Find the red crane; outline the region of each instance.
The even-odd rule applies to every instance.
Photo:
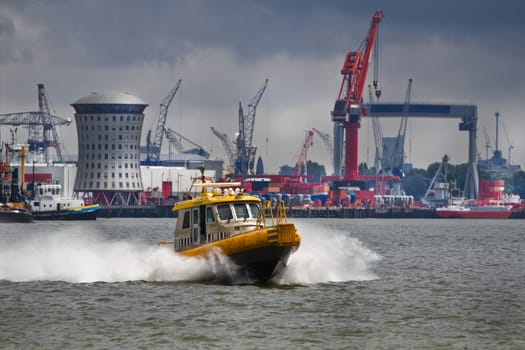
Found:
[[[341,71],[343,78],[337,99],[332,114],[332,121],[342,125],[344,129],[345,146],[344,167],[344,180],[358,180],[358,129],[360,126],[360,118],[363,113],[360,107],[371,54],[378,31],[378,26],[383,16],[382,11],[376,11],[372,19],[371,25],[361,51],[351,51],[347,52]],[[342,140],[338,140],[340,144],[333,144],[335,148],[342,148]],[[334,164],[339,161],[334,159]],[[377,81],[373,84],[377,87]],[[336,152],[338,156],[342,152]],[[338,142],[334,139],[334,143]]]

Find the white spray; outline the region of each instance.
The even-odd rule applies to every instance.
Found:
[[[17,282],[36,281],[63,281],[75,283],[138,281],[193,281],[208,280],[228,273],[235,280],[236,268],[226,258],[218,255],[208,260],[185,258],[175,254],[171,248],[148,244],[136,241],[111,240],[96,233],[71,230],[67,232],[61,231],[50,233],[26,235],[17,239],[0,237],[0,280],[8,280]],[[281,284],[302,284],[376,279],[375,275],[369,271],[369,265],[380,259],[378,255],[363,247],[360,241],[342,232],[331,232],[319,227],[313,227],[305,224],[298,228],[303,240],[299,250],[290,257],[288,265],[283,274],[275,278],[274,282]]]
[[[323,226],[317,225],[311,225],[303,222],[296,225],[301,235],[301,245],[298,251],[290,257],[287,267],[282,275],[275,278],[279,283],[290,284],[306,284],[332,282],[373,280],[378,277],[370,271],[370,266],[381,259],[379,255],[366,248],[357,238],[352,237],[346,232],[330,230]]]

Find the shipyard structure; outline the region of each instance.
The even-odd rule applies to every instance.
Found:
[[[75,111],[75,117],[78,139],[78,169],[73,192],[80,193],[92,193],[93,201],[103,205],[122,204],[140,204],[144,200],[143,193],[143,187],[140,168],[140,141],[145,109],[148,105],[138,98],[128,93],[118,92],[98,92],[81,98],[72,104]]]

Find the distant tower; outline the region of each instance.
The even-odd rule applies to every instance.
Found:
[[[73,192],[80,193],[92,193],[95,201],[102,205],[123,205],[140,204],[143,198],[143,187],[140,169],[140,141],[144,116],[143,112],[148,105],[135,96],[121,92],[97,92],[81,98],[72,104],[75,112],[78,140],[78,168]]]

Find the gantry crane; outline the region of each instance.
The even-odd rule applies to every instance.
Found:
[[[253,138],[255,122],[256,109],[266,89],[268,82],[267,78],[261,87],[248,105],[248,113],[244,114],[241,101],[239,103],[238,122],[239,128],[235,142],[230,141],[226,134],[218,131],[212,127],[212,131],[221,141],[228,157],[230,161],[230,165],[234,168],[234,173],[238,175],[254,174],[255,158],[257,148],[253,143]]]
[[[23,112],[4,114],[0,115],[0,125],[9,125],[16,126],[20,125],[28,127],[29,131],[28,139],[29,151],[34,154],[43,154],[45,163],[52,162],[49,152],[49,148],[54,148],[55,150],[58,162],[63,162],[63,158],[62,154],[61,145],[56,128],[61,125],[68,125],[72,122],[70,118],[65,119],[51,114],[49,106],[49,98],[45,89],[44,84],[37,84],[38,90],[39,111]]]
[[[146,161],[154,163],[159,161],[163,138],[165,133],[167,116],[169,106],[180,87],[181,83],[181,79],[180,78],[174,87],[165,98],[160,105],[159,115],[157,123],[154,138],[152,142],[151,137],[151,130],[148,131],[147,138],[147,157]]]
[[[341,165],[343,146],[345,144],[344,168],[343,180],[358,180],[358,129],[360,126],[360,119],[362,114],[361,105],[370,56],[375,42],[379,24],[383,16],[382,11],[376,11],[373,16],[371,25],[367,36],[362,45],[362,49],[358,51],[351,51],[347,52],[341,71],[343,77],[338,96],[331,114],[334,125],[334,161],[335,175],[341,175]],[[374,82],[374,86],[377,86],[377,82]]]

